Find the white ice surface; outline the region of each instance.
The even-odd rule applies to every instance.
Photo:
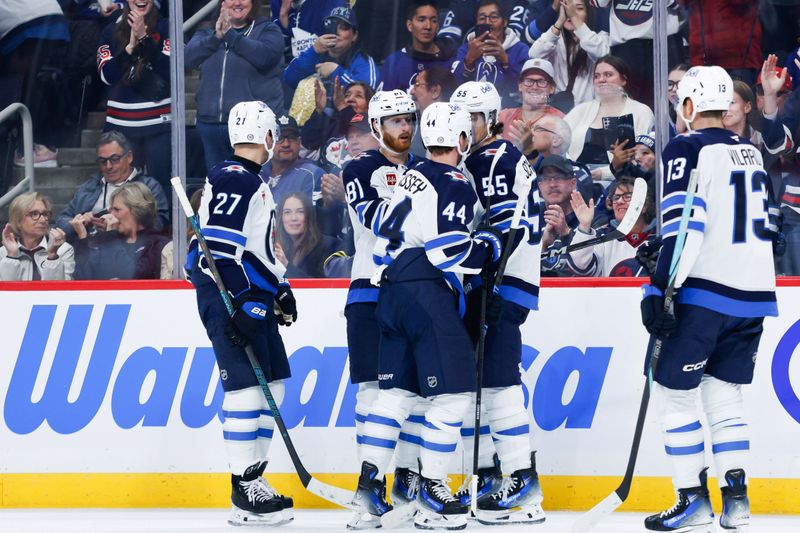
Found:
[[[255,531],[279,531],[289,533],[307,533],[327,531],[338,531],[344,533],[349,513],[345,511],[325,511],[305,510],[295,511],[294,523],[276,528],[234,528],[226,524],[228,512],[224,510],[188,510],[184,509],[140,510],[107,510],[103,509],[57,510],[37,510],[0,510],[0,533],[171,533],[175,532],[228,533]],[[488,527],[471,522],[465,531],[480,529],[500,533],[568,533],[578,513],[552,512],[547,515],[546,523],[540,525]],[[800,533],[800,516],[755,516],[747,533]],[[645,515],[633,513],[615,513],[595,528],[592,533],[622,533],[645,532],[642,523]],[[409,528],[391,530],[399,532],[422,531]]]

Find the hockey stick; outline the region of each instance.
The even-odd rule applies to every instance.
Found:
[[[487,329],[486,324],[486,307],[488,297],[486,283],[483,283],[481,289],[481,298],[479,322],[479,336],[476,348],[476,397],[475,401],[472,472],[470,483],[470,504],[473,514],[477,509],[478,466],[479,460],[480,432],[481,418],[483,370],[485,341]],[[502,143],[493,156],[489,171],[489,181],[490,187],[494,186],[493,179],[496,165],[506,149],[506,144]],[[486,199],[485,225],[490,225],[491,197],[487,190]]]
[[[653,337],[649,357],[650,364],[648,370],[648,375],[642,395],[632,444],[625,473],[622,481],[618,488],[579,518],[573,525],[571,529],[571,533],[585,533],[620,506],[627,498],[630,491],[651,393],[652,380],[663,345],[663,338]],[[664,294],[664,310],[673,314],[673,307],[674,287],[681,255],[685,244],[686,235],[698,178],[698,172],[695,168],[690,174],[687,186],[687,195],[683,205],[675,246],[670,265],[670,275],[667,287]]]
[[[313,477],[304,466],[297,452],[269,387],[262,369],[254,354],[252,347],[247,344],[245,351],[261,388],[266,398],[289,455],[303,486],[310,492],[342,507],[351,508],[352,493],[344,489],[327,484]],[[208,247],[199,224],[198,216],[194,213],[179,177],[173,177],[171,183],[181,206],[197,237],[198,243],[207,262],[210,271],[229,314],[233,314],[233,307],[231,299],[218,272],[215,261]]]
[[[549,259],[588,247],[595,246],[600,244],[627,236],[632,230],[640,216],[646,202],[647,192],[647,184],[643,178],[636,178],[629,206],[623,219],[613,231],[578,243],[566,245],[558,248],[542,252],[541,259]]]

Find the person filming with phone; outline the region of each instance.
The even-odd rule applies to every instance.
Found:
[[[523,66],[528,58],[529,47],[520,41],[516,33],[508,28],[508,17],[503,14],[500,0],[479,0],[474,31],[467,35],[467,41],[459,48],[453,72],[458,82],[470,81],[487,81],[495,85],[499,93],[504,99],[517,90],[517,85]]]
[[[59,215],[54,225],[64,232],[69,242],[74,242],[76,234],[70,223],[78,214],[83,215],[82,219],[89,233],[115,229],[117,219],[109,212],[111,194],[125,183],[132,182],[139,182],[147,186],[155,200],[156,210],[154,229],[159,230],[169,227],[169,213],[168,200],[162,187],[154,178],[144,175],[133,166],[133,151],[130,143],[123,133],[110,131],[101,134],[96,150],[99,172],[93,175],[78,188],[68,205]]]

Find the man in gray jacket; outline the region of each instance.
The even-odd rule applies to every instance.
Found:
[[[110,206],[110,197],[112,192],[127,182],[141,182],[149,188],[156,201],[156,229],[162,229],[169,226],[169,202],[162,187],[154,178],[144,175],[132,166],[133,156],[131,144],[121,132],[111,131],[101,134],[96,150],[100,172],[93,175],[79,187],[69,204],[59,215],[55,223],[56,227],[60,228],[67,234],[67,240],[71,242],[76,234],[68,222],[78,214],[86,214],[91,215],[92,224],[95,229],[103,231],[110,230],[109,216],[105,216]]]

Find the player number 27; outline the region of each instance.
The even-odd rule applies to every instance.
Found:
[[[227,215],[231,215],[240,201],[242,196],[238,194],[232,194],[228,195],[227,193],[221,192],[216,195],[217,203],[213,211],[214,214]],[[227,203],[229,198],[231,199],[230,205],[227,209],[227,211],[223,211],[223,206]]]

